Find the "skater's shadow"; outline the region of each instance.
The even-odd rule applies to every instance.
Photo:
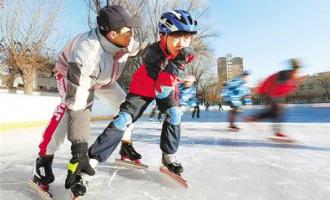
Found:
[[[111,168],[110,170],[110,174],[112,174],[116,173],[117,176],[120,176],[126,179],[133,180],[132,184],[136,185],[136,181],[141,181],[141,183],[144,182],[147,186],[151,183],[153,184],[157,184],[164,187],[173,188],[177,188],[177,185],[167,177],[160,172],[154,169],[142,170],[144,169],[137,169],[121,167],[119,168]]]
[[[207,132],[223,133],[226,132],[224,133],[231,132],[236,132],[234,131],[230,131],[229,129],[223,128],[203,128],[202,131],[200,127],[196,128],[192,128],[186,127],[183,126],[183,129],[189,131],[193,131],[202,132],[200,131]]]
[[[317,151],[330,151],[330,148],[313,146],[301,144],[294,144],[276,143],[266,140],[239,139],[229,138],[224,138],[202,137],[192,137],[182,136],[180,141],[180,145],[185,146],[191,146],[191,147],[203,145],[210,146],[226,146],[245,147],[278,148],[297,149]],[[137,141],[149,143],[154,144],[159,144],[160,140],[158,135],[154,135],[142,133],[133,133],[133,139]]]
[[[38,199],[39,197],[27,187],[28,181],[31,177],[32,171],[32,166],[33,166],[31,162],[15,162],[14,165],[7,169],[1,170],[0,177],[0,188],[2,192],[5,191],[9,194],[15,194],[15,199]],[[51,184],[51,187],[50,191],[54,194],[54,199],[69,199],[69,193],[64,192],[66,191],[64,187],[64,181],[62,181],[62,178],[56,177],[55,182]],[[5,199],[5,197],[1,195],[0,199]]]

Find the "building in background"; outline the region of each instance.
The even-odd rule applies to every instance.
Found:
[[[225,57],[221,57],[217,59],[218,78],[219,84],[222,84],[230,80],[231,80],[242,73],[244,68],[243,65],[243,58],[239,57],[233,57],[231,56],[233,55],[229,54]]]
[[[231,80],[238,76],[242,73],[244,69],[243,64],[243,58],[239,57],[232,57],[232,54],[227,54],[226,57],[221,57],[217,59],[217,63],[218,81],[218,89],[216,90],[221,91],[223,88],[223,84],[230,80]]]
[[[330,71],[326,72],[323,72],[311,75],[308,75],[304,77],[306,79],[299,84],[298,88],[295,93],[290,96],[288,100],[293,103],[311,103],[326,102],[330,102]]]

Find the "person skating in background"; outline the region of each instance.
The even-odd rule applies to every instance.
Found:
[[[153,119],[157,113],[157,118],[159,122],[161,122],[163,117],[161,112],[160,112],[156,103],[156,101],[153,101],[152,104],[152,109],[149,116],[149,121],[153,121],[155,119]]]
[[[209,111],[209,106],[210,106],[209,102],[206,102],[205,105],[205,111]]]
[[[254,122],[269,118],[272,119],[274,132],[274,136],[285,139],[285,138],[289,139],[287,134],[283,133],[281,127],[282,118],[283,114],[283,108],[279,102],[297,89],[299,83],[302,79],[297,77],[301,64],[297,58],[288,60],[290,67],[291,68],[287,70],[283,70],[273,74],[265,79],[256,90],[256,93],[262,96],[265,101],[267,105],[265,109],[261,112],[254,115],[246,116],[245,119],[246,122]]]
[[[158,110],[157,106],[156,101],[153,101],[151,104],[152,108],[151,106],[151,111],[149,117],[149,121],[153,121],[155,119],[153,119],[155,116]]]
[[[224,111],[223,106],[222,108],[222,103],[220,102],[218,103],[219,109],[219,111]]]
[[[228,117],[229,127],[230,129],[238,131],[240,129],[235,124],[238,113],[241,108],[242,104],[251,104],[250,91],[246,85],[247,82],[249,77],[249,72],[245,71],[239,76],[227,82],[220,95],[221,96],[223,97],[223,101],[230,106],[231,109],[228,112]]]
[[[173,10],[162,14],[159,24],[160,41],[154,43],[148,47],[143,59],[143,63],[137,71],[133,74],[128,94],[125,101],[120,107],[120,112],[116,119],[110,123],[89,149],[89,156],[93,159],[102,162],[106,161],[120,142],[124,132],[132,123],[139,119],[147,107],[155,98],[160,111],[167,114],[167,118],[163,123],[160,141],[160,147],[162,151],[162,163],[170,171],[174,173],[179,174],[183,172],[183,166],[176,160],[175,155],[178,149],[180,138],[180,132],[181,115],[178,98],[179,71],[184,70],[186,64],[190,63],[193,59],[192,50],[190,47],[193,37],[197,32],[196,26],[197,22],[187,11],[181,10]],[[132,156],[131,160],[137,159]]]
[[[195,106],[194,106],[192,114],[192,118],[196,117],[195,116],[195,114],[198,119],[200,118],[200,112],[199,101],[197,101]]]
[[[33,183],[37,184],[42,189],[48,193],[49,184],[53,182],[55,178],[52,169],[52,165],[55,153],[64,141],[66,135],[72,144],[71,146],[72,158],[69,163],[68,170],[68,175],[64,186],[68,189],[75,183],[75,175],[84,172],[90,175],[94,175],[94,168],[89,164],[88,153],[88,143],[90,127],[91,110],[95,94],[101,101],[111,106],[114,111],[119,111],[119,105],[124,101],[126,94],[116,81],[124,69],[125,64],[130,52],[134,49],[133,28],[139,26],[140,23],[130,16],[127,10],[119,6],[111,6],[100,9],[100,15],[97,17],[98,27],[77,36],[67,44],[58,57],[54,69],[60,95],[62,102],[58,105],[54,114],[48,126],[44,131],[42,140],[39,146],[39,157],[35,160],[33,175]]]
[[[189,110],[191,109],[189,108],[194,108],[194,111],[192,115],[192,118],[194,118],[196,112],[197,118],[199,118],[199,111],[198,109],[197,113],[195,109],[198,105],[199,103],[198,101],[196,88],[194,84],[195,80],[195,76],[191,75],[186,75],[183,80],[181,84],[179,86],[179,92],[180,106],[182,111]]]

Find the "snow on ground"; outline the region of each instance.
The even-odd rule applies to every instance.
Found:
[[[207,200],[212,199],[237,200],[274,200],[308,200],[312,199],[323,200],[330,199],[330,123],[284,123],[284,130],[299,141],[295,144],[282,144],[272,143],[267,139],[271,134],[271,125],[267,123],[250,124],[238,123],[242,129],[239,133],[226,131],[227,123],[221,122],[206,122],[207,120],[184,122],[182,126],[182,132],[181,145],[177,154],[178,160],[183,163],[185,170],[182,176],[188,180],[189,189],[182,188],[159,172],[161,153],[159,147],[160,123],[145,120],[136,124],[134,132],[135,147],[143,156],[142,162],[149,165],[148,171],[125,168],[114,164],[114,158],[119,156],[117,151],[104,163],[100,165],[91,185],[88,195],[80,199],[87,200],[92,199],[133,200]],[[35,194],[29,191],[26,186],[26,182],[31,176],[32,168],[37,152],[37,147],[43,128],[33,128],[0,133],[0,200],[18,200],[38,199]],[[64,181],[67,173],[66,168],[67,163],[70,158],[70,143],[66,142],[56,155],[53,165],[56,181],[50,186],[55,200],[62,200],[69,199],[69,192],[64,189]],[[91,124],[91,143],[101,132],[108,123],[103,121]]]

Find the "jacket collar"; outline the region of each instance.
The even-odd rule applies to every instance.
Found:
[[[123,48],[118,47],[105,38],[100,32],[98,28],[96,28],[96,34],[102,47],[105,52],[109,53],[114,54]]]

